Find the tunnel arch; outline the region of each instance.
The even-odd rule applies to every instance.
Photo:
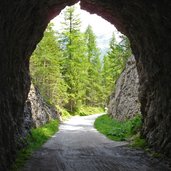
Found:
[[[140,90],[139,97],[141,104],[141,110],[143,117],[143,128],[141,132],[142,135],[153,149],[166,155],[171,157],[171,96],[171,42],[169,41],[171,37],[170,31],[171,27],[171,16],[170,12],[171,4],[169,0],[160,1],[150,0],[152,1],[136,0],[129,1],[121,0],[81,0],[81,7],[91,13],[95,13],[101,16],[116,26],[118,30],[125,34],[130,40],[132,49],[136,59],[140,82]],[[17,150],[18,138],[22,131],[24,103],[27,97],[30,83],[29,72],[29,57],[35,48],[37,43],[41,40],[44,31],[49,21],[54,17],[67,5],[72,5],[79,1],[75,0],[29,0],[15,1],[5,0],[0,2],[0,16],[1,20],[0,31],[0,71],[1,75],[0,80],[0,106],[1,110],[0,121],[0,162],[1,160],[0,170],[7,170],[14,159]]]

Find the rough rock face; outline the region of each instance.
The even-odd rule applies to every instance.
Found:
[[[26,138],[29,133],[30,135],[30,131],[32,127],[33,119],[32,121],[31,105],[29,101],[26,101],[24,108],[23,122],[20,129],[18,129],[18,131],[16,135],[15,136],[17,150],[19,150],[27,145],[27,143]]]
[[[136,67],[136,64],[134,56],[133,56],[129,58],[127,62],[126,67],[120,76],[116,83],[116,85],[114,93],[111,95],[109,104],[108,108],[108,112],[111,116],[120,120],[124,120],[130,118],[131,118],[137,114],[138,113],[140,113],[140,103],[138,99],[138,95],[139,81],[138,75]]]
[[[45,102],[38,89],[32,84],[31,83],[30,91],[28,95],[28,99],[27,99],[26,103],[30,103],[31,109],[31,114],[32,127],[39,127],[43,125],[49,121],[53,119],[59,119],[60,117],[60,113],[53,107],[49,105]]]
[[[81,0],[81,6],[89,12],[99,14],[113,24],[123,33],[127,35],[130,40],[133,52],[137,62],[137,67],[140,83],[140,92],[139,97],[141,105],[141,112],[143,116],[143,127],[142,134],[148,142],[155,150],[163,153],[171,157],[171,70],[171,36],[170,32],[171,24],[171,0],[153,0],[149,1],[143,0],[133,0],[129,1],[121,0]],[[76,0],[24,0],[20,1],[4,0],[0,0],[0,21],[1,19],[0,29],[0,115],[0,170],[6,171],[15,157],[16,151],[16,134],[22,129],[24,105],[29,91],[30,82],[29,75],[29,57],[42,37],[47,24],[51,18],[58,14],[66,5],[70,5],[78,1]]]
[[[26,100],[24,108],[23,123],[21,126],[21,130],[20,128],[16,135],[16,139],[17,149],[20,149],[26,145],[24,144],[27,144],[25,137],[30,133],[31,128],[36,128],[41,126],[53,119],[59,119],[60,121],[60,112],[57,111],[53,106],[49,105],[45,102],[38,89],[32,84],[31,85],[27,100]]]

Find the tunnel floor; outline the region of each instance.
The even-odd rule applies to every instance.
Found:
[[[157,159],[152,158],[140,150],[132,149],[128,147],[126,142],[119,142],[111,141],[101,134],[94,129],[93,124],[95,120],[100,114],[90,115],[92,116],[78,117],[79,116],[74,117],[60,125],[59,132],[54,135],[42,148],[34,153],[31,158],[26,164],[22,170],[23,171],[167,171],[171,170],[166,164],[161,161]]]

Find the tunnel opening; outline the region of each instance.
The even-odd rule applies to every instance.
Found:
[[[167,38],[170,37],[170,24],[171,19],[170,10],[171,3],[167,0],[163,2],[159,1],[146,2],[134,0],[130,2],[122,1],[102,1],[82,0],[81,3],[82,8],[102,16],[116,26],[118,30],[127,35],[131,43],[131,46],[137,62],[137,67],[140,80],[139,97],[141,105],[141,110],[143,117],[143,124],[142,135],[153,149],[170,157],[171,155],[171,130],[170,125],[171,119],[170,111],[171,81],[170,68],[171,62],[170,53],[171,45]],[[1,127],[0,132],[0,157],[1,161],[0,170],[7,170],[15,157],[17,146],[16,134],[20,135],[23,115],[24,105],[29,89],[30,82],[28,66],[29,66],[29,57],[42,37],[44,29],[45,29],[49,20],[59,13],[66,5],[71,5],[76,2],[64,0],[58,1],[57,0],[44,2],[26,1],[21,2],[17,1],[13,2],[5,1],[1,1],[1,15],[2,23],[0,27],[1,44],[0,73],[2,73],[1,80],[1,116],[0,123]]]
[[[33,81],[39,88],[46,100],[48,98],[55,106],[66,107],[68,111],[72,113],[75,112],[79,113],[81,108],[84,108],[85,105],[91,107],[99,107],[103,108],[108,105],[108,99],[114,89],[114,85],[120,74],[125,67],[127,59],[131,56],[131,51],[128,39],[117,32],[115,28],[108,22],[95,15],[94,16],[80,10],[79,3],[69,8],[68,7],[62,12],[60,16],[51,23],[48,27],[41,42],[37,47],[31,59],[30,71]],[[70,104],[72,100],[73,104]]]
[[[32,81],[46,100],[49,103],[55,107],[57,111],[60,111],[62,118],[65,118],[74,115],[86,116],[87,115],[108,112],[107,108],[109,104],[109,97],[113,94],[117,94],[116,100],[111,99],[110,110],[110,114],[115,120],[112,126],[110,119],[106,116],[105,118],[107,122],[101,121],[106,124],[99,123],[97,127],[112,127],[105,132],[109,138],[122,141],[129,138],[138,132],[141,126],[140,106],[138,100],[138,76],[135,64],[135,59],[131,55],[131,51],[128,39],[114,30],[116,29],[110,24],[96,15],[90,15],[88,12],[80,10],[79,4],[75,5],[70,7],[66,7],[59,15],[48,27],[45,32],[42,40],[37,47],[31,58],[30,67]],[[121,81],[123,85],[119,85],[115,90],[115,82],[117,81],[124,69],[126,70]],[[37,113],[33,114],[35,125],[39,125],[41,119]],[[69,125],[68,126],[72,130],[82,128],[79,124],[76,128]],[[118,35],[117,40],[115,39],[117,33]],[[66,124],[65,123],[66,130],[68,130]],[[76,139],[75,143],[80,141]],[[131,57],[128,62],[126,60]],[[103,111],[105,107],[107,111]],[[129,63],[126,68],[126,63]],[[36,98],[31,97],[31,100]],[[81,86],[80,88],[76,86]]]

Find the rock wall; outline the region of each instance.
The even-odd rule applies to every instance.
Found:
[[[60,112],[55,109],[56,108],[46,103],[40,93],[38,89],[32,83],[30,89],[28,96],[28,100],[27,98],[26,104],[30,103],[31,113],[31,117],[32,127],[36,127],[36,128],[41,126],[45,124],[51,120],[54,119],[60,119]],[[27,105],[24,107],[28,108]],[[25,117],[28,118],[28,117],[29,116]]]
[[[149,1],[143,0],[133,0],[129,1],[121,0],[81,0],[81,6],[90,12],[100,15],[112,23],[123,33],[127,35],[130,40],[133,53],[137,62],[137,67],[140,83],[140,92],[139,97],[141,105],[141,112],[143,116],[143,125],[142,136],[144,136],[152,148],[171,157],[171,96],[171,42],[170,40],[171,36],[170,32],[171,24],[171,0],[153,0]],[[30,85],[29,70],[29,57],[42,37],[49,20],[59,13],[66,5],[70,5],[78,1],[76,0],[24,0],[20,1],[4,0],[0,0],[0,18],[1,22],[0,27],[0,114],[0,170],[7,171],[15,157],[17,147],[16,136],[22,130],[24,105],[28,94]]]
[[[111,96],[110,99],[108,109],[108,113],[113,117],[119,120],[123,120],[134,117],[137,113],[140,113],[140,103],[138,99],[138,98],[139,79],[136,67],[136,64],[134,56],[133,56],[129,58],[127,62],[126,67],[122,73],[117,81],[115,86],[115,90]]]
[[[47,104],[41,95],[38,89],[32,84],[31,83],[30,89],[27,100],[26,101],[24,107],[23,124],[22,122],[21,128],[17,133],[15,139],[16,139],[17,149],[18,150],[24,147],[27,143],[26,139],[27,135],[31,133],[31,128],[36,128],[41,126],[45,124],[54,119],[59,119],[57,120],[61,121],[61,114],[59,111],[58,112],[54,106]]]
[[[137,70],[138,72],[140,85],[139,90],[139,100],[141,104],[141,111],[143,118],[143,126],[141,134],[147,141],[150,147],[154,149],[155,151],[160,152],[170,157],[171,157],[171,85],[171,41],[169,41],[171,37],[170,29],[171,27],[171,1],[167,0],[163,1],[159,0],[145,1],[141,0],[137,1],[136,0],[130,1],[120,0],[109,0],[105,1],[101,0],[100,1],[96,0],[83,0],[81,2],[83,8],[96,13],[102,16],[112,23],[123,33],[127,35],[131,43],[132,50],[136,60],[137,64]],[[95,4],[97,4],[95,9],[94,6]]]

